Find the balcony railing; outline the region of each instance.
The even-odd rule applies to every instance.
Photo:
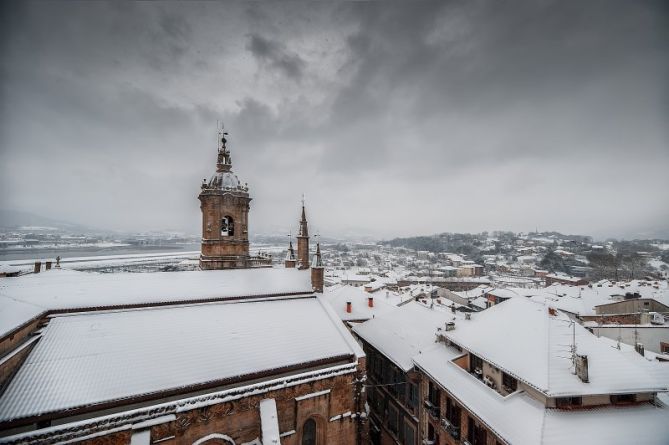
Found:
[[[425,408],[428,413],[433,419],[438,420],[440,419],[440,409],[434,402],[429,400],[430,399],[425,399],[424,404]]]
[[[460,427],[452,424],[448,419],[444,418],[442,418],[440,423],[442,427],[453,439],[458,440],[460,437]]]

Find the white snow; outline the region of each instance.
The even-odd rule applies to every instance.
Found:
[[[361,355],[360,347],[353,349],[339,330],[341,322],[332,316],[315,296],[296,299],[217,303],[135,310],[99,312],[54,316],[42,332],[42,337],[0,398],[0,421],[125,398],[260,372],[332,357]]]
[[[300,401],[305,400],[317,397],[328,394],[332,391],[329,389],[326,390],[324,390],[317,392],[311,393],[301,396],[295,398],[296,401]]]
[[[73,309],[202,300],[247,296],[283,295],[291,293],[311,293],[312,289],[309,272],[295,269],[260,268],[216,271],[195,271],[152,273],[125,273],[105,274],[54,269],[45,272],[0,280],[0,336],[5,334],[46,310]]]
[[[573,324],[567,316],[560,312],[555,316],[549,315],[548,307],[524,298],[515,298],[473,315],[471,320],[457,322],[454,330],[445,332],[444,336],[460,346],[481,357],[486,361],[527,383],[549,396],[622,393],[627,392],[652,392],[666,389],[666,385],[657,381],[648,374],[638,360],[634,360],[602,341],[578,324]],[[578,354],[588,355],[589,383],[585,383],[573,374],[569,350],[574,333]]]
[[[280,437],[276,404],[275,399],[265,399],[260,402],[260,414],[261,420],[262,442],[263,445],[269,445],[280,444]]]
[[[504,397],[486,386],[451,361],[455,356],[452,349],[440,344],[434,346],[433,350],[415,357],[416,365],[447,389],[458,402],[474,412],[490,429],[509,443],[516,445],[554,445],[586,442],[591,445],[601,445],[615,443],[629,443],[653,445],[665,445],[669,436],[669,410],[665,407],[656,407],[650,404],[608,407],[574,410],[547,409],[538,401],[521,391]]]
[[[329,303],[341,320],[348,321],[362,321],[370,319],[379,314],[394,310],[396,305],[401,303],[401,298],[398,294],[389,293],[387,298],[385,292],[368,293],[361,287],[357,287],[349,285],[337,285],[325,288],[323,295],[324,300]],[[347,303],[351,302],[351,312],[347,312]],[[373,298],[373,307],[369,307],[369,298]],[[411,297],[405,297],[406,301]]]
[[[453,321],[454,315],[449,312],[427,308],[415,302],[411,302],[390,312],[354,327],[353,331],[406,372],[413,367],[412,357],[434,344],[437,329],[444,327],[446,321]]]
[[[133,432],[131,439],[130,445],[148,445],[151,443],[150,438],[150,429],[145,430]]]
[[[42,440],[48,436],[50,443],[62,443],[63,435],[67,436],[73,427],[84,435],[89,428],[95,428],[100,422],[104,422],[111,427],[115,425],[121,425],[116,430],[130,429],[132,425],[127,424],[129,419],[146,420],[154,419],[168,413],[178,413],[261,394],[309,383],[327,378],[332,378],[343,375],[356,373],[357,369],[357,363],[347,363],[303,372],[297,374],[285,375],[274,379],[257,382],[239,387],[235,387],[155,405],[146,406],[123,412],[71,422],[67,424],[68,428],[64,431],[61,426],[54,426],[38,430],[21,433],[3,438],[3,441],[13,442],[26,441],[35,441],[37,436]],[[109,434],[113,430],[107,430],[96,435]],[[71,442],[81,441],[83,437],[69,440]]]

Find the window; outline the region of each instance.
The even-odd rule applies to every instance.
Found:
[[[430,381],[429,380],[428,393],[428,399],[429,401],[434,407],[439,408],[440,403],[439,396],[439,390],[437,386]]]
[[[504,372],[502,374],[502,382],[504,389],[508,392],[513,392],[517,390],[517,380],[513,377]]]
[[[382,392],[374,388],[373,388],[375,392],[373,400],[374,404],[371,409],[376,413],[381,417],[382,417],[385,410],[385,398]]]
[[[446,402],[446,417],[448,421],[454,428],[459,429],[461,420],[461,408],[456,405],[451,399],[447,397]]]
[[[367,391],[367,402],[371,409],[375,409],[375,388],[373,387],[369,387]]]
[[[487,432],[484,428],[477,424],[473,418],[469,417],[468,422],[468,440],[471,445],[485,445],[487,440]]]
[[[378,353],[370,351],[368,355],[369,359],[369,370],[371,375],[377,380],[381,380],[382,376],[383,363],[381,358]]]
[[[660,342],[660,349],[661,353],[665,353],[669,354],[669,343],[664,342]]]
[[[388,416],[387,423],[389,430],[393,433],[397,435],[398,431],[398,413],[397,409],[393,406],[389,404],[388,411]]]
[[[428,422],[427,427],[427,438],[428,442],[437,443],[438,443],[437,439],[437,435],[434,427],[432,423]]]
[[[412,425],[405,421],[404,426],[404,436],[403,445],[415,445],[415,431]]]
[[[418,388],[416,384],[414,383],[408,383],[407,404],[410,409],[415,411],[417,407],[418,403]]]
[[[483,362],[481,358],[473,354],[470,354],[470,372],[474,373],[478,377],[482,378],[482,376]]]
[[[582,398],[580,397],[558,397],[560,398],[556,398],[556,406],[559,408],[566,408],[577,407],[582,405]]]
[[[234,225],[233,218],[229,216],[225,216],[221,221],[221,236],[233,236],[234,234]]]
[[[302,440],[301,445],[316,445],[316,424],[315,419],[311,418],[304,422],[302,434]]]
[[[610,396],[610,400],[612,404],[623,404],[634,403],[636,400],[635,394],[618,394],[616,395],[612,395]]]

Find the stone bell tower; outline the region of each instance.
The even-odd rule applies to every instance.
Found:
[[[232,171],[230,152],[227,147],[227,132],[220,131],[216,173],[208,180],[203,180],[199,197],[202,214],[202,232],[201,253],[199,263],[202,270],[253,267],[253,260],[249,254],[248,227],[248,215],[251,199],[249,195],[247,186],[241,184],[238,178]]]

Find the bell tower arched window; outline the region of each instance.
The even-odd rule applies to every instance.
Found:
[[[303,426],[302,436],[302,440],[301,445],[316,445],[317,443],[316,439],[317,435],[317,426],[315,420],[311,418],[306,420]]]
[[[225,216],[221,221],[221,236],[233,236],[234,234],[234,223],[233,218],[229,216]]]

